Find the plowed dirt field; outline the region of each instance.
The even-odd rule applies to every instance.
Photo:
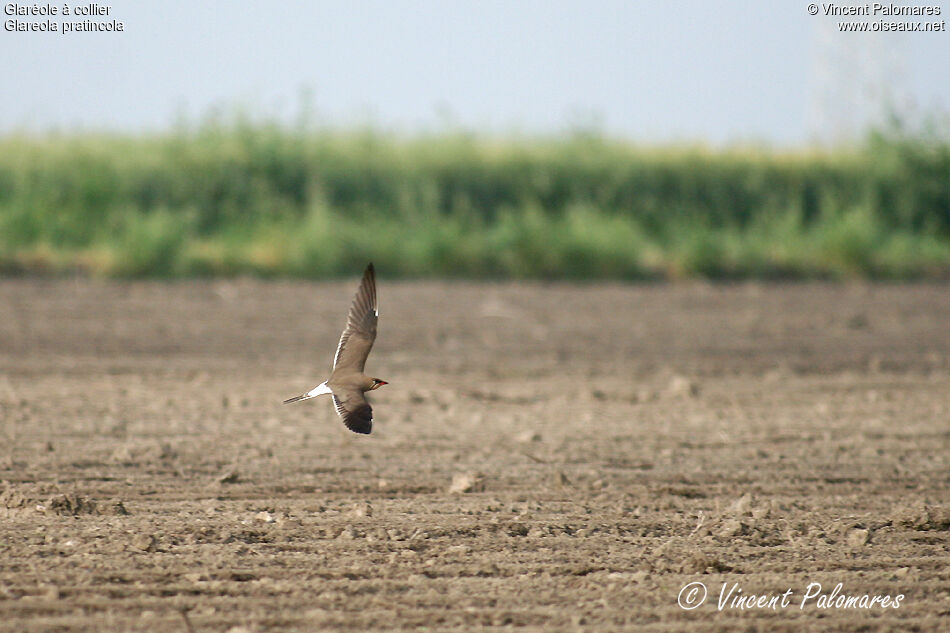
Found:
[[[463,631],[950,631],[950,287],[943,285],[570,285],[389,282],[380,270],[380,327],[366,371],[391,383],[371,394],[377,425],[369,437],[346,432],[327,399],[280,405],[325,378],[357,279],[319,284],[240,280],[163,283],[7,280],[0,287],[0,630],[211,632],[406,630]]]

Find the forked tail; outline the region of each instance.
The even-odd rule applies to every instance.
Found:
[[[288,404],[312,398],[321,395],[333,393],[325,381],[308,392],[288,399],[283,402],[283,404]]]

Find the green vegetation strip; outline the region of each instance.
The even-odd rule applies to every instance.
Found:
[[[406,138],[372,131],[329,131],[255,123],[208,123],[155,135],[10,135],[0,138],[0,274],[81,274],[124,277],[251,275],[319,278],[353,274],[372,259],[389,276],[426,277],[608,279],[707,277],[812,278],[816,277],[933,278],[950,274],[950,142],[933,138],[875,135],[859,147],[831,152],[787,152],[741,149],[711,151],[698,148],[644,148],[591,135],[497,139],[448,134]]]

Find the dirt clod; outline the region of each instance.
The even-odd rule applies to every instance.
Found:
[[[847,533],[846,538],[848,545],[855,547],[860,547],[865,545],[870,542],[871,534],[870,530],[861,528],[854,528]]]
[[[133,548],[146,552],[150,552],[154,550],[157,544],[157,540],[153,535],[147,534],[138,534],[133,537],[131,543]]]
[[[100,514],[100,508],[98,503],[86,497],[73,493],[72,493],[51,496],[44,505],[47,512],[68,516],[76,516],[84,514]]]
[[[467,473],[456,473],[453,477],[450,485],[447,492],[456,494],[473,492],[478,490],[483,489],[483,477],[480,473],[469,472]]]

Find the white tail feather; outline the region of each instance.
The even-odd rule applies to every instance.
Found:
[[[310,391],[298,396],[284,401],[284,404],[286,404],[303,401],[320,395],[331,394],[332,390],[328,386],[325,381]]]
[[[327,382],[324,382],[319,385],[310,391],[305,394],[306,398],[312,398],[321,395],[333,393],[327,384]]]

